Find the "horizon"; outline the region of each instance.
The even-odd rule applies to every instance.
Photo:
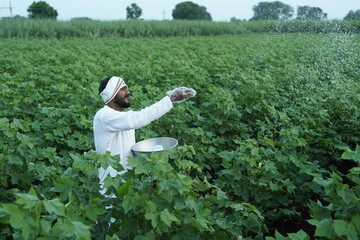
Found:
[[[136,3],[142,10],[141,20],[173,20],[172,15],[172,11],[178,3],[183,2],[178,0],[159,0],[155,2],[149,2],[145,0],[130,1],[104,0],[101,3],[97,2],[91,2],[83,0],[72,1],[66,0],[61,1],[55,0],[47,0],[46,2],[58,12],[58,20],[63,21],[70,20],[74,18],[89,18],[93,20],[107,21],[110,20],[126,20],[126,7],[131,5],[131,3]],[[229,21],[233,18],[240,20],[249,20],[253,15],[252,7],[263,1],[255,0],[250,0],[238,3],[236,0],[224,0],[220,2],[215,1],[195,0],[194,3],[205,7],[212,17],[212,20],[218,22]],[[282,3],[289,5],[294,9],[294,15],[292,19],[296,17],[297,9],[300,6],[320,7],[328,16],[327,20],[332,20],[336,19],[340,20],[344,18],[348,12],[360,9],[360,5],[357,0],[343,0],[341,3],[333,1],[319,0],[315,3],[310,0],[283,0]],[[15,16],[28,17],[27,9],[34,0],[24,0],[20,2],[13,0],[0,0],[0,18]]]

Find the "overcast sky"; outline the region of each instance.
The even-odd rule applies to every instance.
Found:
[[[121,20],[126,19],[126,7],[131,5],[131,3],[135,3],[142,9],[143,13],[141,17],[146,20],[155,20],[172,19],[172,11],[178,3],[186,1],[187,0],[99,0],[95,1],[87,0],[45,0],[47,3],[58,11],[58,20],[69,20],[75,17],[87,17],[98,20]],[[240,19],[250,19],[253,15],[252,7],[262,1],[256,0],[193,0],[191,1],[207,8],[207,10],[211,15],[214,21],[228,21],[233,17]],[[296,13],[297,6],[303,6],[320,7],[324,12],[328,14],[328,19],[342,19],[351,10],[355,10],[360,9],[360,0],[280,0],[280,1],[293,7]],[[11,2],[13,16],[17,15],[24,16],[28,15],[27,9],[34,0],[0,0],[0,17],[6,17],[10,16],[10,11],[5,7],[9,7],[9,2]],[[270,2],[272,0],[261,0]]]

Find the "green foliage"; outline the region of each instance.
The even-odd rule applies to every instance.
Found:
[[[360,21],[341,21],[337,20],[331,21],[302,20],[274,21],[240,21],[224,22],[176,20],[170,21],[100,21],[85,19],[73,19],[70,21],[52,21],[37,19],[30,19],[10,18],[8,19],[0,19],[0,38],[7,38],[15,37],[24,38],[54,38],[79,37],[99,38],[102,37],[158,37],[181,36],[205,36],[228,35],[237,35],[251,33],[265,33],[269,32],[292,33],[360,33]]]
[[[321,174],[316,174],[313,181],[321,187],[325,191],[325,196],[323,199],[315,201],[310,200],[309,205],[309,209],[312,219],[306,221],[315,227],[314,237],[319,237],[322,239],[359,239],[360,235],[360,211],[359,207],[360,201],[360,170],[359,166],[360,162],[360,147],[357,146],[354,152],[349,147],[342,147],[341,149],[345,150],[341,157],[343,159],[351,160],[356,163],[356,167],[351,168],[348,174],[342,177],[338,174],[333,172],[329,177],[325,177]],[[279,232],[275,232],[275,238],[271,237],[266,237],[267,240],[280,239],[288,240],[297,239],[310,239],[309,235],[302,230],[298,231],[300,232],[288,234],[288,237],[282,236]]]
[[[40,1],[38,2],[34,2],[29,6],[27,10],[29,13],[29,18],[36,19],[40,18],[47,19],[56,19],[58,15],[58,12],[52,7],[47,3],[44,1]]]
[[[238,36],[149,38],[123,38],[3,39],[0,43],[2,55],[0,62],[0,97],[2,101],[0,110],[0,239],[237,239],[308,239],[321,238],[327,232],[330,236],[352,238],[358,235],[358,200],[359,196],[358,153],[356,146],[360,141],[359,105],[359,36],[347,34],[250,34]],[[100,195],[97,168],[111,166],[119,171],[118,156],[100,155],[93,151],[92,119],[95,113],[103,104],[97,90],[100,79],[118,74],[126,80],[132,94],[132,109],[138,110],[162,98],[167,91],[178,86],[192,86],[198,93],[196,97],[176,105],[168,114],[136,132],[137,141],[156,136],[165,136],[177,138],[180,146],[168,156],[140,156],[129,161],[133,169],[121,176],[106,179],[107,195]]]
[[[189,239],[193,238],[204,239],[213,234],[218,235],[231,236],[232,233],[244,233],[248,234],[254,231],[251,225],[243,224],[248,217],[253,218],[260,228],[262,224],[262,215],[254,208],[249,207],[244,203],[236,207],[219,188],[205,180],[201,181],[198,177],[188,176],[192,172],[198,174],[201,168],[188,160],[180,160],[187,151],[184,147],[180,153],[174,153],[175,161],[165,156],[153,155],[150,159],[144,155],[129,160],[129,165],[134,169],[125,174],[122,179],[127,183],[121,185],[110,178],[105,181],[105,185],[119,199],[112,203],[111,210],[117,218],[110,229],[117,229],[116,234],[122,238],[130,237],[130,239],[144,237],[150,234],[162,239]],[[235,212],[236,220],[228,218],[225,213],[230,210]],[[124,223],[124,218],[131,222]],[[130,231],[129,226],[133,226]]]
[[[262,31],[263,32],[289,33],[342,33],[353,34],[358,32],[359,28],[357,25],[360,21],[346,21],[332,20],[328,21],[320,20],[303,20],[295,19],[297,20],[281,21],[267,21],[263,22]]]
[[[4,223],[9,223],[14,230],[13,236],[19,236],[21,232],[24,239],[36,239],[40,236],[51,238],[63,239],[75,236],[79,239],[90,239],[90,227],[81,222],[71,219],[71,216],[65,214],[65,209],[69,209],[57,199],[47,200],[48,199],[40,200],[32,188],[28,194],[22,193],[17,193],[15,203],[11,204],[3,204],[0,208]]]
[[[178,3],[172,13],[173,19],[178,20],[176,19],[195,20],[212,20],[211,14],[207,12],[205,7],[189,1],[185,2]]]
[[[327,14],[323,12],[323,10],[322,9],[318,7],[300,6],[299,6],[297,10],[297,19],[303,19],[301,20],[307,19],[318,20],[325,19],[327,18]]]
[[[142,14],[142,10],[136,3],[132,3],[131,5],[126,8],[127,15],[126,19],[129,19],[133,20],[135,19],[139,19]]]
[[[260,2],[256,5],[253,7],[254,15],[250,20],[251,21],[264,20],[283,20],[290,19],[293,15],[294,11],[292,7],[279,1],[276,1],[272,2]]]
[[[354,151],[348,148],[341,148],[345,151],[340,158],[354,161],[357,165],[350,169],[348,174],[342,177],[337,173],[333,172],[330,176],[325,178],[321,176],[317,176],[314,181],[324,188],[326,207],[321,201],[314,202],[310,202],[310,212],[313,219],[309,220],[309,223],[316,226],[315,236],[324,237],[327,239],[340,239],[344,238],[349,239],[359,239],[360,235],[360,211],[359,207],[360,203],[360,148],[358,145]]]
[[[53,239],[62,239],[74,237],[78,239],[90,239],[91,233],[91,227],[95,225],[98,216],[107,212],[101,202],[101,196],[98,192],[100,189],[97,183],[97,172],[93,160],[103,161],[105,156],[97,155],[94,151],[84,156],[78,156],[72,155],[73,161],[71,165],[67,168],[57,167],[57,169],[65,169],[64,172],[53,172],[53,175],[49,176],[41,182],[33,179],[23,179],[30,187],[17,185],[8,187],[2,185],[3,191],[2,197],[5,196],[9,198],[1,200],[9,203],[0,204],[0,225],[5,226],[11,226],[11,230],[2,231],[1,234],[7,236],[12,236],[16,239],[21,239],[21,235],[24,239],[38,239],[42,238]],[[37,162],[30,162],[25,168],[31,175],[36,176],[36,172],[44,171],[45,167]],[[18,171],[12,175],[22,176],[22,172]],[[25,188],[30,188],[29,193],[23,193]]]

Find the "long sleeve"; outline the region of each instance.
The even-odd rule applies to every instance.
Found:
[[[116,131],[125,131],[133,129],[138,129],[149,124],[151,122],[159,118],[169,111],[170,111],[173,106],[170,98],[167,96],[162,99],[156,103],[139,111],[117,112],[119,111],[105,111],[101,114],[100,119],[103,125],[103,128],[107,131],[113,132]]]

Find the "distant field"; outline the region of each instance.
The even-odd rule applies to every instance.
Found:
[[[111,23],[91,22],[77,35],[78,28],[72,30],[72,23],[54,22],[18,22],[18,29],[2,25],[7,21],[1,20],[0,25],[0,53],[0,239],[42,238],[61,239],[183,239],[249,239],[283,239],[279,236],[293,232],[292,239],[313,239],[317,236],[332,239],[360,236],[359,223],[359,168],[350,168],[359,166],[359,149],[355,150],[360,141],[360,35],[339,33],[323,34],[244,33],[256,31],[255,23],[203,23],[206,30],[221,33],[228,26],[245,34],[231,36],[133,37],[138,36],[169,36],[176,33],[167,22],[154,26],[160,33],[151,30],[152,22],[115,22]],[[110,193],[115,194],[117,199],[100,195],[96,169],[100,166],[120,167],[112,157],[94,154],[92,123],[94,114],[103,104],[97,92],[99,80],[114,75],[123,76],[129,87],[133,110],[141,109],[161,99],[167,91],[180,86],[192,87],[198,92],[197,96],[176,106],[162,118],[137,131],[136,140],[160,136],[175,137],[179,142],[179,147],[168,158],[156,156],[149,158],[139,157],[130,161],[134,169],[124,176],[105,180]],[[99,36],[113,36],[124,25],[132,38],[93,38]],[[191,23],[179,22],[176,28],[180,35],[190,35]],[[110,218],[116,219],[109,229]]]
[[[204,36],[227,35],[235,35],[248,33],[271,32],[294,33],[360,33],[360,21],[344,21],[338,20],[328,21],[300,20],[278,21],[261,21],[247,22],[243,21],[233,22],[188,21],[103,21],[87,20],[81,19],[68,21],[15,19],[4,19],[0,20],[0,38],[18,37],[25,38],[29,37],[50,38],[77,37],[155,37],[178,36]]]

